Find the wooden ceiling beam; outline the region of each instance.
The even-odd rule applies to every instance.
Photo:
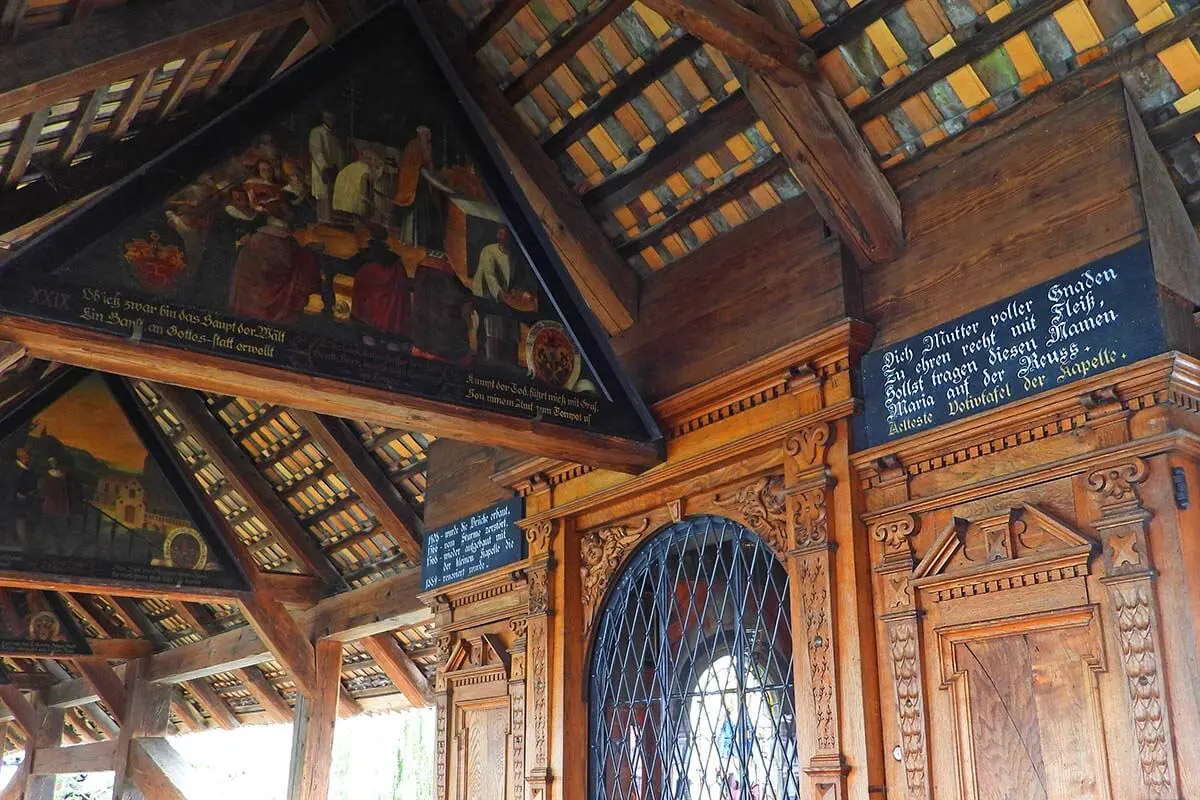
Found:
[[[69,99],[90,90],[157,67],[181,56],[188,56],[259,31],[282,25],[301,17],[304,0],[206,0],[203,4],[182,0],[151,4],[132,4],[115,8],[86,25],[60,27],[34,39],[0,50],[0,120],[12,119]]]
[[[646,248],[656,245],[669,236],[689,226],[693,222],[744,196],[753,188],[787,171],[788,167],[786,160],[780,155],[775,156],[710,192],[671,216],[660,225],[621,245],[618,250],[627,257],[631,257]]]
[[[204,90],[204,100],[209,100],[216,96],[220,90],[233,76],[238,70],[263,33],[260,32],[252,32],[238,40],[226,55],[206,86]]]
[[[12,189],[18,186],[29,165],[42,131],[50,115],[50,107],[44,107],[29,114],[23,118],[14,136],[16,146],[11,152],[3,171],[3,184],[5,188]]]
[[[405,696],[415,709],[432,705],[433,696],[425,676],[404,650],[391,633],[382,633],[360,640],[359,644],[374,660],[376,664]]]
[[[354,489],[361,501],[380,522],[414,563],[420,563],[424,533],[423,523],[389,480],[357,435],[344,420],[292,408],[290,413],[299,425],[307,431]]]
[[[467,45],[473,51],[477,51],[485,45],[497,34],[524,8],[529,4],[530,0],[498,0],[485,17],[470,32],[467,38]]]
[[[168,381],[211,392],[233,394],[339,416],[371,420],[381,425],[420,430],[435,435],[542,453],[554,457],[628,473],[638,473],[662,461],[660,444],[639,442],[456,405],[364,387],[211,355],[90,331],[69,325],[12,316],[0,316],[0,337],[24,345],[32,356],[152,381]],[[615,247],[588,218],[592,228],[632,277],[634,273],[616,254]],[[183,590],[198,596],[217,590],[195,589]],[[526,135],[526,142],[545,158],[533,139]],[[181,590],[159,591],[181,597]]]
[[[483,115],[507,165],[583,297],[605,330],[612,335],[632,326],[636,319],[639,279],[634,269],[617,254],[615,247],[584,208],[576,192],[568,186],[555,162],[545,153],[491,77],[480,66],[465,43],[461,26],[442,0],[425,0],[423,5],[463,84]],[[434,430],[427,425],[384,419],[376,415],[358,416],[392,426],[461,438]],[[527,437],[524,445],[514,441],[511,446],[525,450],[546,450]],[[476,434],[467,440],[483,441]],[[575,461],[594,463],[587,457]]]
[[[905,246],[899,199],[876,164],[862,136],[826,79],[818,71],[786,72],[763,66],[746,47],[757,24],[785,37],[793,47],[803,47],[792,31],[791,24],[774,3],[761,4],[767,16],[759,16],[729,0],[643,0],[647,5],[745,65],[741,77],[744,92],[819,212],[861,265],[880,263],[895,257]]]
[[[63,135],[55,159],[60,166],[69,166],[71,162],[87,138],[108,88],[107,84],[89,92],[81,99],[80,106]]]
[[[271,721],[278,723],[288,723],[292,721],[292,709],[283,698],[275,689],[263,673],[256,667],[248,667],[234,671],[235,676],[250,695],[255,699]]]
[[[256,591],[242,601],[243,612],[250,624],[270,649],[276,661],[290,673],[297,688],[301,693],[310,696],[319,689],[316,680],[316,653],[309,635],[279,601]]]
[[[222,697],[205,679],[196,679],[182,684],[208,714],[211,723],[223,729],[231,730],[239,726],[240,722],[235,714]]]
[[[0,0],[0,44],[11,42],[19,33],[25,14],[29,0]]]
[[[79,576],[67,578],[56,574],[43,574],[30,572],[0,571],[0,586],[14,588],[43,590],[103,595],[119,592],[125,597],[154,598],[166,597],[194,601],[228,601],[242,595],[242,590],[208,587],[193,587],[179,588],[163,586],[155,587],[122,580]]]
[[[629,204],[643,193],[662,183],[672,175],[689,166],[703,155],[717,148],[729,138],[753,125],[758,120],[754,110],[743,91],[737,90],[682,128],[670,134],[660,142],[642,159],[583,194],[583,203],[596,215],[603,215]]]
[[[122,98],[110,122],[107,132],[109,140],[115,142],[120,141],[127,133],[130,126],[140,110],[147,93],[153,83],[158,67],[153,67],[133,77],[131,85]]]
[[[544,142],[543,149],[552,157],[559,155],[569,146],[641,94],[653,83],[661,78],[694,53],[702,46],[702,42],[689,34],[684,34],[664,48],[637,70],[577,116],[566,121],[562,128]]]
[[[852,40],[863,34],[867,27],[904,5],[906,0],[863,0],[840,16],[835,23],[822,29],[804,41],[817,55],[823,55]]]
[[[159,123],[171,116],[188,93],[188,89],[199,71],[204,65],[211,49],[205,49],[197,53],[187,57],[177,70],[168,88],[159,99],[156,111],[156,118]]]
[[[524,98],[593,39],[631,5],[632,0],[609,0],[606,4],[578,23],[559,41],[504,88],[504,97],[514,105]]]
[[[197,440],[223,474],[263,523],[280,536],[280,543],[298,565],[318,576],[332,588],[343,588],[345,583],[336,569],[324,555],[314,537],[300,525],[293,513],[280,498],[271,484],[262,474],[246,452],[239,446],[228,429],[212,414],[200,395],[194,392],[165,385],[155,385],[155,389],[167,406],[181,423]]]
[[[816,69],[816,56],[810,48],[796,37],[790,23],[779,25],[731,0],[641,0],[645,5],[754,71],[770,77],[779,84],[790,87],[803,85]]]
[[[986,25],[976,33],[925,65],[883,89],[853,109],[850,114],[855,124],[862,125],[896,107],[904,100],[926,89],[959,69],[976,61],[1038,21],[1051,15],[1072,0],[1047,0],[1023,5],[996,21]]]

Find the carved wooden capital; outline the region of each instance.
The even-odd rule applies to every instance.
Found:
[[[728,509],[731,516],[737,518],[761,537],[776,554],[781,556],[787,551],[787,503],[782,476],[770,476],[760,478],[740,488],[730,495],[714,494],[713,501],[717,506]]]
[[[585,630],[590,630],[597,608],[606,591],[611,579],[629,551],[650,526],[650,519],[645,517],[637,527],[622,525],[611,526],[586,532],[580,539],[581,572]]]
[[[529,545],[529,552],[531,556],[548,552],[553,543],[554,536],[556,532],[557,524],[554,520],[543,520],[532,524],[525,528],[525,534],[526,540]]]
[[[871,536],[874,540],[883,543],[885,559],[891,556],[910,556],[912,552],[909,539],[917,531],[918,525],[917,518],[911,514],[904,514],[875,522],[870,529]]]
[[[1140,458],[1134,458],[1129,461],[1102,467],[1091,472],[1087,477],[1087,483],[1090,490],[1097,495],[1103,516],[1109,516],[1136,508],[1140,505],[1137,486],[1147,478],[1148,470],[1145,461]]]
[[[829,423],[822,422],[802,429],[787,438],[784,445],[786,453],[793,459],[796,470],[801,471],[824,463],[826,449],[832,437],[832,430]]]

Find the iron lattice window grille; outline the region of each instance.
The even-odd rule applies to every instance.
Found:
[[[703,516],[681,521],[659,532],[637,551],[616,582],[598,621],[590,678],[590,800],[793,800],[799,797],[796,764],[792,639],[786,571],[763,541],[748,529],[723,517]]]

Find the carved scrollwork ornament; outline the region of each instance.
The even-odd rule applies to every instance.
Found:
[[[803,547],[828,543],[828,526],[826,502],[826,488],[821,486],[796,493],[794,499],[793,526],[795,533],[795,547]]]
[[[509,629],[513,634],[515,639],[519,640],[525,638],[527,629],[527,619],[523,617],[515,617],[509,620]]]
[[[901,742],[900,755],[904,767],[909,798],[923,798],[927,796],[926,752],[924,714],[921,680],[918,631],[915,619],[909,618],[890,622],[888,626],[889,641],[888,645],[892,668],[898,724]]]
[[[1148,471],[1145,461],[1140,458],[1135,458],[1127,462],[1103,467],[1090,473],[1087,478],[1088,487],[1099,496],[1101,508],[1107,512],[1111,510],[1119,511],[1137,506],[1139,502],[1136,486],[1146,479]]]
[[[525,536],[531,554],[543,553],[549,550],[553,542],[556,524],[554,520],[544,520],[528,525],[525,530]]]
[[[730,496],[715,495],[713,500],[716,505],[730,509],[734,514],[739,515],[746,525],[760,535],[778,555],[787,551],[787,504],[783,478],[777,475],[758,479],[742,487]]]
[[[903,515],[886,519],[875,523],[871,528],[871,535],[874,540],[883,543],[886,555],[909,555],[909,539],[917,531],[917,522],[916,517],[910,514]]]
[[[825,450],[831,439],[831,426],[827,423],[819,423],[802,429],[788,437],[785,442],[785,450],[796,462],[798,468],[803,469],[824,463]]]
[[[549,569],[543,568],[530,570],[528,577],[528,584],[529,598],[528,609],[530,615],[543,615],[549,612]]]
[[[618,525],[592,530],[583,534],[580,541],[582,592],[585,620],[585,630],[589,628],[596,609],[608,586],[610,580],[627,553],[648,529],[650,524],[649,518],[645,518],[636,526]]]

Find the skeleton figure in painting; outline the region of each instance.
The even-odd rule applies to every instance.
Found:
[[[317,206],[317,218],[319,222],[327,223],[332,221],[334,184],[339,172],[348,160],[345,146],[337,127],[337,117],[331,110],[324,110],[321,114],[321,123],[310,131],[308,142],[311,171],[311,192]]]

